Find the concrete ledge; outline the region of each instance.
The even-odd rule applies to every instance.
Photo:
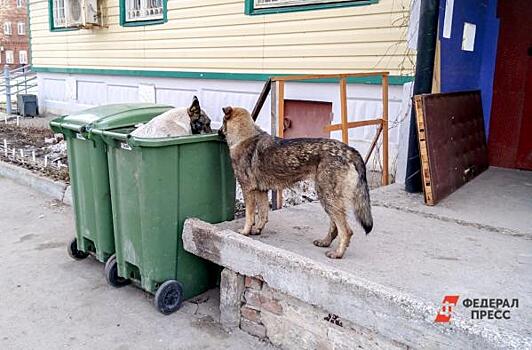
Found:
[[[410,348],[437,348],[441,349],[474,348],[490,349],[503,347],[521,349],[530,345],[528,338],[511,331],[502,330],[490,324],[482,324],[474,323],[460,315],[454,315],[452,324],[448,325],[433,323],[439,306],[414,297],[410,295],[365,279],[345,271],[281,248],[277,247],[240,235],[232,230],[220,228],[197,219],[188,219],[185,223],[183,234],[184,248],[190,252],[246,276],[259,276],[271,287],[307,303],[321,308],[377,333],[382,336]]]
[[[71,205],[72,201],[70,186],[62,182],[54,181],[50,179],[36,174],[26,169],[1,161],[0,162],[0,176],[8,178],[22,185],[24,185],[49,196],[68,205]]]

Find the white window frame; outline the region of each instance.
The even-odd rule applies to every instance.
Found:
[[[18,22],[17,25],[17,31],[18,35],[26,35],[26,31],[25,22]]]
[[[332,3],[347,2],[351,2],[354,0],[253,0],[254,4],[254,9],[263,9],[283,7],[296,6],[312,5],[321,4]]]
[[[52,11],[53,19],[53,28],[65,28],[66,26],[66,14],[65,1],[67,0],[54,0],[52,1],[53,13]]]
[[[164,0],[124,0],[125,10],[125,22],[136,22],[154,20],[160,20],[164,19]]]
[[[27,51],[25,50],[20,50],[19,53],[19,63],[24,65],[28,64],[28,58]]]
[[[12,26],[11,22],[7,21],[8,22],[4,22],[3,29],[4,34],[7,35],[12,35]]]
[[[14,52],[11,50],[6,50],[5,52],[6,60],[6,64],[14,64]]]
[[[24,5],[24,0],[17,0],[16,4],[17,8],[22,8]]]

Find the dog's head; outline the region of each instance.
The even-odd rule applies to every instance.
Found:
[[[200,104],[198,98],[194,95],[191,106],[187,110],[188,114],[190,118],[190,122],[192,134],[196,134],[211,133],[212,131],[210,126],[211,120],[207,115],[204,110],[201,109]]]
[[[241,141],[253,136],[257,133],[257,128],[254,123],[249,112],[245,108],[227,106],[227,107],[221,108],[224,114],[222,127],[219,129],[218,134],[226,139],[230,147],[231,146]]]

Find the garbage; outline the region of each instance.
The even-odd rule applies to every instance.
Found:
[[[48,152],[47,161],[54,163],[56,168],[62,168],[65,162],[67,143],[71,158],[69,162],[69,167],[76,221],[76,236],[67,247],[69,255],[74,259],[81,260],[92,254],[101,262],[106,262],[115,252],[112,217],[107,156],[105,143],[101,138],[91,134],[89,126],[105,130],[114,130],[123,128],[130,129],[134,125],[148,120],[170,109],[170,106],[150,104],[114,104],[95,107],[52,120],[49,125],[56,132],[64,134],[66,141],[62,140],[46,147]]]
[[[182,300],[194,297],[215,286],[220,271],[217,266],[185,251],[181,239],[184,221],[189,217],[197,217],[212,223],[230,220],[234,217],[234,199],[235,183],[227,146],[217,134],[212,134],[156,139],[139,138],[128,135],[128,130],[99,130],[96,125],[91,132],[106,141],[113,216],[116,254],[106,262],[105,277],[111,285],[119,287],[132,280],[143,289],[155,295],[154,304],[161,313],[169,314],[179,309]]]

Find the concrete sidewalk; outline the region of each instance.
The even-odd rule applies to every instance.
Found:
[[[371,198],[373,205],[381,206],[419,214],[425,216],[458,223],[494,232],[504,233],[519,236],[527,235],[532,237],[532,171],[524,171],[491,167],[473,180],[443,200],[435,206],[425,206],[422,193],[411,194],[404,191],[402,186],[397,184],[373,190]]]
[[[66,246],[74,234],[72,210],[66,206],[26,187],[0,177],[0,348],[5,350],[18,349],[247,349],[270,349],[267,345],[240,331],[228,334],[219,327],[218,292],[214,290],[194,303],[188,302],[177,312],[169,316],[163,316],[153,308],[151,296],[136,288],[130,286],[118,289],[108,286],[103,276],[103,265],[91,258],[81,261],[74,261],[67,255]]]

